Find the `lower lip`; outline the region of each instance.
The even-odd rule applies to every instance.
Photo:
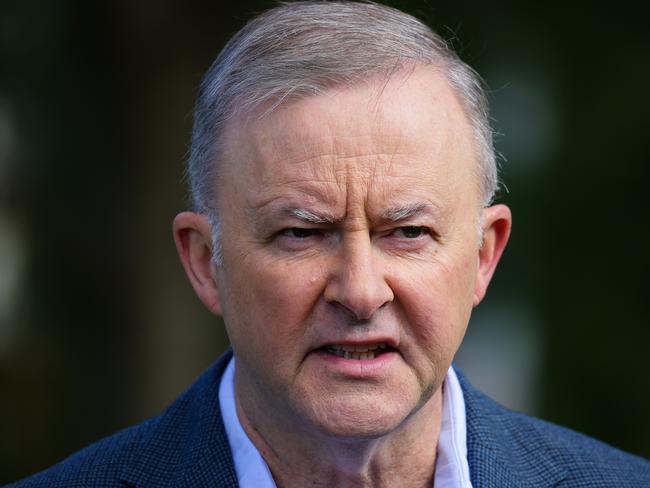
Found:
[[[349,359],[332,354],[322,350],[316,350],[311,353],[324,367],[330,371],[350,378],[367,379],[380,376],[386,373],[391,364],[399,359],[399,353],[395,351],[387,351],[373,358],[367,359]]]

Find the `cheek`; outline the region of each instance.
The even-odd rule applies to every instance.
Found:
[[[446,262],[439,261],[421,266],[416,264],[414,268],[403,273],[395,281],[394,290],[403,311],[408,328],[404,332],[410,336],[415,344],[423,346],[436,358],[451,358],[459,346],[465,331],[472,310],[475,270],[471,259],[457,259]]]
[[[292,344],[301,336],[300,332],[320,295],[322,288],[322,274],[317,272],[317,268],[284,262],[247,259],[229,269],[237,269],[237,273],[223,273],[222,284],[225,292],[223,297],[224,319],[229,326],[229,333],[233,342],[238,335],[245,340],[258,342],[262,341],[266,344]]]

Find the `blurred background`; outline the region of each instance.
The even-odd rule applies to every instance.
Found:
[[[76,0],[0,1],[0,433],[0,485],[46,467],[100,437],[158,413],[228,346],[221,323],[207,312],[193,294],[176,256],[170,228],[174,215],[185,208],[186,192],[182,177],[190,129],[193,100],[199,80],[227,39],[254,13],[270,7],[270,2],[127,1],[91,2]],[[395,0],[390,4],[421,17],[455,45],[463,57],[484,76],[490,87],[498,150],[505,155],[501,174],[507,188],[499,198],[514,210],[514,233],[486,300],[476,311],[457,362],[475,383],[507,406],[570,426],[624,449],[650,458],[650,338],[648,294],[650,205],[644,188],[649,180],[650,46],[646,3],[572,4],[550,1],[537,8],[528,3],[498,4],[464,0]]]

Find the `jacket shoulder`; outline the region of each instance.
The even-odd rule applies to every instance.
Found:
[[[557,459],[563,463],[569,473],[566,482],[571,487],[570,481],[579,482],[586,486],[650,486],[650,461],[626,452],[586,435],[552,423],[526,416],[517,413],[520,424],[529,425],[529,429],[539,433],[543,443],[548,446],[548,450],[557,453]]]
[[[468,455],[470,459],[470,471],[485,479],[493,478],[498,474],[506,473],[506,477],[521,480],[536,480],[525,486],[556,486],[552,483],[544,483],[553,479],[556,485],[566,487],[593,487],[650,486],[650,461],[625,452],[598,440],[559,425],[507,409],[472,387],[465,378],[460,378],[465,398],[468,429]],[[488,486],[478,482],[476,486]]]
[[[105,487],[124,486],[120,481],[120,474],[124,466],[129,465],[138,454],[146,443],[142,440],[155,430],[160,418],[154,418],[121,431],[106,438],[100,440],[77,452],[55,465],[30,477],[10,485],[9,488],[72,487]]]

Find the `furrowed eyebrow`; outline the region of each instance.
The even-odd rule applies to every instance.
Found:
[[[286,210],[286,213],[290,216],[311,224],[331,224],[331,225],[340,223],[343,220],[330,214],[316,212],[302,208],[291,208]]]
[[[271,214],[278,218],[282,216],[293,218],[309,224],[318,225],[331,225],[333,226],[342,224],[345,218],[329,213],[298,207],[288,207],[274,210]],[[431,214],[435,216],[439,216],[439,209],[432,205],[427,203],[413,203],[385,209],[379,216],[381,220],[389,222],[398,222],[423,213]]]
[[[430,213],[436,215],[438,214],[437,209],[430,204],[422,203],[417,203],[415,204],[411,204],[390,208],[383,211],[380,216],[382,220],[391,221],[395,222],[404,220],[416,215],[423,213]]]

